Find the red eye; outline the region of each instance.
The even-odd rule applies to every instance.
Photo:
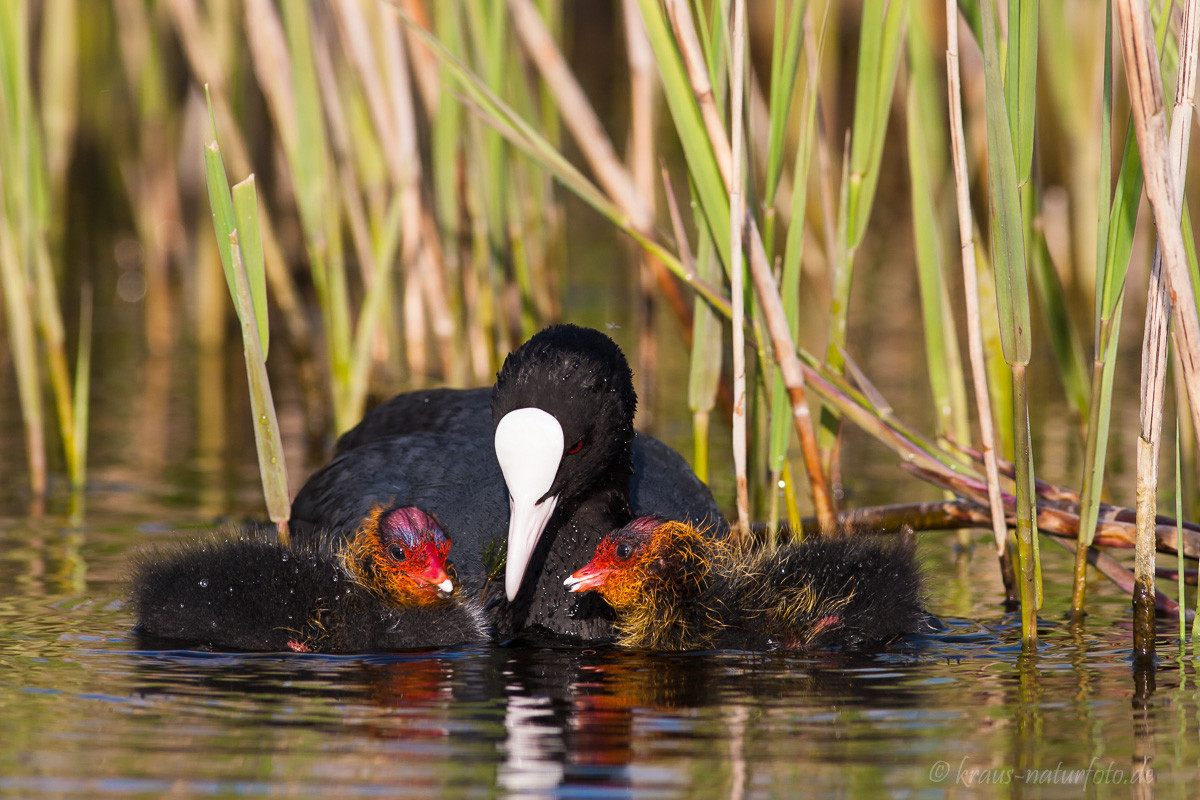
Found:
[[[566,452],[569,456],[577,453],[582,449],[583,445],[583,440],[581,439],[569,448]]]

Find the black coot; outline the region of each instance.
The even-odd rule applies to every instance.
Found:
[[[448,539],[431,517],[416,508],[398,508],[386,511],[375,508],[351,538],[312,537],[287,548],[271,534],[231,534],[142,555],[134,569],[130,591],[139,636],[148,644],[176,643],[222,650],[323,652],[336,653],[438,647],[485,640],[491,634],[476,602],[450,595],[454,585],[447,571]]]
[[[298,536],[309,530],[351,531],[376,503],[415,505],[436,515],[455,541],[455,565],[466,587],[480,593],[502,640],[521,632],[599,639],[611,635],[611,608],[593,596],[572,596],[562,581],[588,559],[603,536],[641,514],[655,513],[720,530],[725,524],[711,495],[679,454],[654,438],[633,432],[636,401],[631,372],[618,346],[602,332],[569,324],[546,328],[507,357],[491,390],[440,390],[402,394],[367,413],[362,422],[339,440],[335,459],[309,478],[293,502],[292,517]]]

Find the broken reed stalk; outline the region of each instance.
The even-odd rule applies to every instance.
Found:
[[[216,138],[216,123],[211,103],[209,107],[214,139],[204,149],[204,165],[213,223],[227,285],[240,325],[261,481],[269,517],[275,522],[281,542],[288,544],[290,507],[286,469],[280,430],[265,364],[269,345],[265,269],[256,186],[253,175],[231,188]]]
[[[1166,316],[1173,310],[1175,317],[1175,340],[1183,368],[1194,424],[1200,423],[1200,322],[1187,271],[1185,248],[1180,223],[1181,176],[1168,139],[1162,86],[1148,5],[1137,0],[1118,0],[1116,6],[1118,24],[1131,101],[1131,109],[1143,164],[1146,192],[1153,212],[1167,280],[1166,292],[1160,283],[1151,287],[1151,306],[1147,313],[1156,315],[1147,321],[1148,337],[1152,336],[1151,325],[1166,326]],[[1165,375],[1166,343],[1164,335],[1160,342],[1143,342],[1152,349],[1143,353],[1143,375],[1137,473],[1138,544],[1135,552],[1134,637],[1135,658],[1152,661],[1155,651],[1152,599],[1154,590],[1152,523],[1155,513],[1159,443]],[[1189,76],[1194,83],[1195,73],[1185,66],[1190,56],[1181,50],[1180,82]],[[1165,308],[1157,310],[1156,294]],[[1181,126],[1190,125],[1190,112]],[[1194,38],[1189,45],[1195,50]]]

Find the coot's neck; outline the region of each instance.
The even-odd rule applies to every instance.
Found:
[[[585,640],[611,639],[613,611],[596,593],[572,594],[564,585],[565,579],[585,563],[604,537],[633,519],[629,497],[631,459],[608,471],[584,496],[562,500],[550,519],[527,568],[527,577],[514,602],[502,602],[495,616],[499,638],[504,639],[526,628],[541,628],[552,633]]]
[[[628,451],[608,470],[586,495],[564,503],[562,510],[568,512],[561,518],[556,516],[551,522],[570,520],[587,532],[593,534],[589,539],[594,539],[593,547],[606,535],[630,522],[633,518],[630,500],[630,489],[632,473],[632,458]],[[591,549],[577,552],[590,557]]]

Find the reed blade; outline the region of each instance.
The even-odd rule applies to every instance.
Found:
[[[263,354],[261,350],[248,276],[243,264],[237,231],[230,234],[230,248],[236,285],[236,294],[233,299],[239,311],[259,467],[269,519],[276,523],[281,540],[285,545],[289,543],[288,522],[290,515],[290,506],[286,468],[279,427]]]
[[[806,81],[800,103],[800,126],[797,135],[791,179],[792,191],[790,202],[791,221],[786,234],[781,265],[779,291],[793,340],[798,342],[800,334],[802,259],[807,208],[809,172],[815,141],[816,112],[819,75],[813,66],[821,61],[818,52],[809,54]],[[792,401],[779,370],[775,370],[771,378],[770,421],[768,465],[773,484],[769,488],[773,497],[778,496],[782,482],[785,495],[794,498],[794,487],[789,486],[791,471],[786,465],[794,428],[792,420]],[[792,51],[798,45],[788,38],[785,51],[779,59],[780,64],[795,65],[799,54],[793,60]],[[777,114],[784,116],[782,102],[773,100],[772,123]],[[786,510],[790,520],[800,513],[790,501]],[[777,527],[777,519],[771,518],[767,529],[773,534]],[[800,41],[803,31],[798,29],[788,35]],[[798,18],[804,9],[793,9]]]
[[[935,185],[944,181],[946,133],[941,119],[942,109],[929,103],[940,95],[932,60],[932,42],[915,7],[910,10],[909,41],[910,82],[906,96],[906,114],[910,194],[926,359],[935,412],[935,426],[939,435],[958,441],[968,441],[970,433],[963,365],[944,275],[945,266],[944,243],[935,202]]]
[[[1026,185],[1030,179],[1033,158],[1034,124],[1036,120],[1036,85],[1038,46],[1038,24],[1039,0],[1008,0],[1008,40],[1006,64],[1006,101],[1007,115],[1012,124],[1012,146],[1014,151],[1018,185]]]
[[[678,49],[679,45],[668,26],[658,0],[638,0],[663,83],[663,90],[700,204],[701,210],[713,235],[717,250],[723,261],[730,252],[730,211],[726,184],[717,163],[701,112]]]
[[[986,85],[988,176],[992,262],[996,284],[996,294],[1004,359],[1010,364],[1029,364],[1031,351],[1026,256],[1017,165],[1012,146],[1011,126],[1005,103],[1004,87],[1001,82],[999,60],[991,0],[982,3],[983,37],[981,44],[984,54]]]
[[[241,225],[246,226],[245,238],[252,243],[262,242],[258,226],[257,198],[253,176],[230,188],[218,145],[215,140],[204,148],[205,171],[215,231],[233,303],[240,323],[260,473],[269,517],[275,522],[283,541],[287,541],[287,521],[291,513],[285,462],[280,431],[266,370],[262,329],[268,326],[265,304],[265,279],[260,277],[263,270],[261,248],[256,255],[263,309],[260,320],[243,254]]]
[[[74,470],[69,477],[73,492],[80,496],[78,503],[82,504],[82,495],[86,485],[86,469],[88,454],[88,439],[90,408],[89,402],[90,398],[93,333],[93,292],[90,284],[85,284],[81,291],[79,323],[79,335],[74,374],[74,395],[73,400],[75,441],[72,445],[75,452]]]
[[[1014,389],[1012,415],[1016,438],[1017,529],[1023,638],[1025,646],[1034,646],[1037,640],[1037,611],[1040,607],[1040,565],[1037,555],[1037,534],[1033,504],[1033,464],[1025,374],[1031,355],[1029,302],[1026,272],[1026,256],[1019,176],[1013,145],[1013,138],[1000,71],[998,48],[991,0],[983,0],[981,10],[986,89],[988,176],[991,239],[1002,345],[1005,360],[1010,365]]]
[[[263,359],[268,358],[269,330],[265,267],[260,228],[257,193],[254,176],[252,175],[232,187],[233,208],[239,240],[239,251],[247,277],[248,292],[251,300]]]
[[[763,189],[763,203],[766,208],[773,207],[775,196],[783,170],[785,146],[787,142],[787,129],[797,76],[800,74],[799,63],[803,41],[803,21],[808,8],[807,0],[796,2],[776,0],[774,17],[775,23],[771,53],[768,144],[767,163]],[[811,134],[802,129],[810,125],[806,121],[802,126],[801,138],[795,145],[795,158],[807,160],[811,154]],[[805,215],[793,207],[792,218],[802,223]],[[800,109],[804,119],[809,116],[807,110]],[[806,88],[806,106],[810,89]],[[810,85],[815,76],[809,76]]]
[[[854,123],[851,135],[849,177],[846,216],[847,220],[846,245],[851,252],[860,245],[871,213],[878,182],[894,87],[908,14],[908,0],[867,0],[864,6],[856,79]]]

